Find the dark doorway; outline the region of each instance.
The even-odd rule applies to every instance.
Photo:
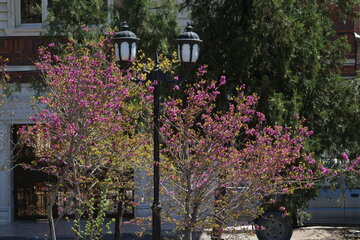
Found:
[[[19,139],[19,130],[24,125],[12,125],[12,134],[14,146],[13,148],[14,162],[15,166],[13,171],[14,173],[14,220],[22,220],[27,219],[32,220],[44,218],[47,218],[47,197],[46,189],[49,182],[54,179],[44,173],[23,168],[20,164],[31,164],[31,162],[36,160],[35,152],[33,148],[20,144]],[[108,212],[107,217],[116,217],[118,202],[121,200],[117,199],[112,199],[112,207]],[[134,218],[134,209],[132,205],[124,205],[124,217],[129,218]],[[123,191],[126,195],[127,202],[134,201],[134,193],[133,189],[124,189]],[[63,199],[64,193],[60,190],[57,197],[59,199],[57,206],[61,208],[62,204],[61,199]],[[54,217],[58,217],[57,207],[53,208]],[[133,172],[129,172],[129,177],[133,177]]]
[[[12,129],[13,133],[13,140],[14,146],[13,150],[15,167],[14,170],[14,220],[29,219],[33,219],[46,218],[46,196],[45,189],[49,179],[48,175],[43,173],[22,168],[21,164],[29,164],[36,159],[33,149],[19,143],[19,130],[23,125],[13,125]]]

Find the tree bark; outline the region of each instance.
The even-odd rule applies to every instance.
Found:
[[[218,190],[219,192],[215,194],[215,204],[214,215],[216,227],[213,228],[211,236],[211,240],[221,240],[222,238],[222,234],[220,230],[223,225],[222,218],[220,215],[221,207],[218,203],[217,201],[222,200],[224,197],[226,193],[226,188],[222,187],[219,187]]]
[[[191,208],[190,204],[191,198],[191,178],[190,174],[187,174],[186,178],[186,185],[187,191],[185,201],[185,226],[186,224],[185,231],[185,240],[192,240],[192,233],[191,224],[192,226],[191,217]]]
[[[49,196],[48,194],[47,201],[47,210],[48,220],[50,232],[50,239],[52,240],[56,240],[56,231],[53,216],[53,205],[52,196]]]
[[[81,231],[81,225],[80,220],[81,222],[81,216],[79,210],[80,212],[81,205],[79,199],[80,195],[80,191],[79,184],[75,183],[74,189],[75,193],[74,201],[75,211],[75,219],[77,222],[77,228],[76,230],[79,234]],[[80,240],[80,238],[78,234],[75,235],[74,240]]]
[[[120,240],[121,236],[121,227],[123,219],[124,210],[124,206],[123,201],[120,200],[118,203],[116,217],[115,227],[114,240]]]

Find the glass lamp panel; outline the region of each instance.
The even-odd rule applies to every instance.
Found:
[[[135,59],[136,58],[136,54],[137,46],[136,42],[134,42],[132,43],[131,52],[131,60]]]
[[[198,44],[194,44],[193,46],[192,53],[192,57],[191,62],[195,63],[198,59],[199,57],[199,48]]]
[[[115,52],[115,58],[118,60],[120,60],[119,51],[119,44],[117,43],[114,44]]]
[[[182,45],[181,58],[182,62],[190,62],[190,45],[188,44],[184,44]]]
[[[129,59],[129,43],[127,42],[122,42],[120,46],[121,60],[124,61],[128,61]]]

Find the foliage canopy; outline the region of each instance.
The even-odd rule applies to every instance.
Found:
[[[122,21],[127,21],[131,30],[141,39],[140,46],[147,55],[154,55],[156,47],[160,49],[162,53],[170,54],[173,49],[171,47],[171,41],[176,37],[176,29],[177,5],[175,0],[163,0],[159,1],[149,0],[125,0],[119,1],[115,0],[112,6],[105,0],[53,0],[49,6],[48,25],[48,30],[47,35],[53,40],[57,41],[59,37],[73,38],[81,42],[87,39],[96,39],[100,35],[107,33],[106,29],[113,28],[119,28]]]
[[[310,147],[321,157],[336,158],[340,153],[350,149],[356,152],[360,151],[358,139],[360,122],[357,117],[360,110],[358,102],[359,98],[359,82],[341,78],[339,74],[340,68],[350,50],[346,38],[336,36],[332,19],[336,18],[341,21],[351,21],[356,14],[353,10],[359,4],[358,0],[343,1],[339,0],[307,0],[273,1],[251,0],[232,1],[224,0],[186,0],[184,6],[191,10],[191,17],[194,22],[194,27],[203,40],[202,52],[200,61],[209,65],[209,72],[215,76],[226,75],[231,85],[227,90],[231,93],[239,82],[246,84],[248,92],[256,92],[260,97],[258,109],[268,117],[268,123],[291,125],[294,114],[306,118],[308,126],[315,131],[315,137]],[[230,93],[225,93],[223,98]]]

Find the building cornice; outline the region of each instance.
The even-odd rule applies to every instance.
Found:
[[[19,65],[15,66],[6,66],[6,71],[9,72],[18,72],[31,71],[35,71],[37,70],[35,66],[33,65]]]
[[[45,29],[41,28],[5,28],[4,30],[3,28],[4,36],[41,36],[44,32],[45,34]]]

